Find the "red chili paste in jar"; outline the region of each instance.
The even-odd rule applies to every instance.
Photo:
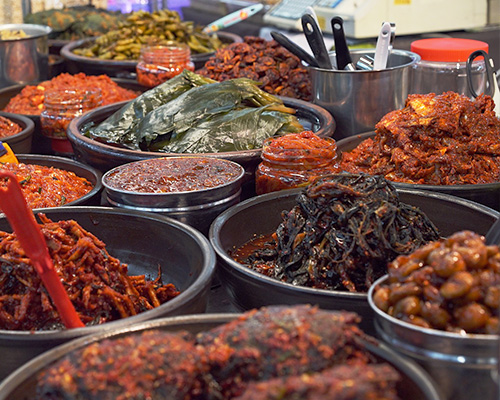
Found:
[[[135,162],[118,167],[106,174],[103,180],[104,184],[116,190],[143,193],[161,193],[194,191],[212,188],[232,182],[242,175],[242,168],[237,164],[226,160],[213,158],[177,157],[170,158],[158,158]]]
[[[93,188],[93,184],[86,179],[82,177],[77,176],[74,172],[52,167],[29,164],[0,163],[0,168],[10,171],[15,174],[20,184],[21,189],[29,207],[32,208],[53,207],[62,206],[79,198],[90,192]],[[6,181],[0,181],[0,187],[6,187]]]
[[[0,116],[0,138],[8,137],[16,134],[22,131],[23,129],[20,125],[14,122],[9,119],[2,116]]]

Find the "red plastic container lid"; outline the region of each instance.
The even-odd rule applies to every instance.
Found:
[[[431,61],[454,62],[466,62],[469,56],[473,51],[480,50],[488,51],[489,47],[488,43],[481,41],[469,39],[453,38],[431,38],[413,41],[411,44],[411,51],[420,55],[422,60]]]

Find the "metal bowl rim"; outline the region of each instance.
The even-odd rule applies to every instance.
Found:
[[[201,194],[232,186],[239,186],[245,175],[245,170],[241,165],[234,161],[221,158],[205,157],[200,153],[196,153],[201,155],[186,157],[186,156],[162,157],[134,161],[117,166],[104,173],[101,180],[104,187],[107,191],[113,193],[134,195],[134,197],[167,197],[177,195]],[[239,175],[234,178],[230,181],[217,186],[203,189],[182,191],[153,193],[149,192],[139,192],[115,188],[109,185],[106,180],[111,174],[129,165],[145,163],[152,160],[171,160],[184,159],[186,158],[192,158],[206,160],[210,161],[214,160],[218,160],[236,167],[240,170]]]
[[[268,193],[245,200],[231,207],[219,214],[212,223],[209,230],[209,240],[217,255],[224,261],[222,264],[224,268],[232,269],[252,279],[281,289],[292,290],[295,292],[318,295],[329,297],[342,298],[360,301],[365,301],[368,296],[368,292],[364,293],[356,293],[313,288],[295,285],[277,280],[257,272],[237,262],[230,257],[222,247],[220,240],[220,230],[225,222],[236,214],[243,211],[250,206],[257,205],[277,198],[295,196],[304,189],[299,188],[297,189],[291,189]],[[455,196],[442,193],[413,189],[401,189],[397,188],[397,193],[402,193],[415,194],[419,196],[434,198],[456,203],[494,216],[500,219],[500,212],[494,210],[488,207],[470,200],[463,199]]]
[[[101,331],[108,331],[113,328],[117,329],[124,325],[123,329],[134,323],[146,322],[144,318],[155,318],[154,315],[166,308],[173,308],[179,303],[198,295],[198,291],[213,274],[215,271],[216,255],[207,238],[194,228],[184,223],[163,215],[156,214],[132,210],[125,210],[120,208],[100,206],[76,206],[72,207],[60,207],[36,209],[34,213],[44,212],[50,217],[50,212],[60,212],[86,214],[90,213],[107,214],[118,214],[150,220],[173,226],[189,235],[199,244],[202,251],[205,256],[204,264],[200,274],[193,283],[176,297],[158,307],[138,314],[134,316],[105,323],[99,325],[87,326],[83,328],[49,331],[28,331],[0,330],[0,340],[22,341],[26,343],[35,342],[42,340],[68,340]]]
[[[122,156],[135,156],[139,155],[143,157],[166,157],[170,155],[178,157],[180,153],[167,153],[147,151],[132,150],[127,148],[114,146],[107,143],[101,142],[83,135],[80,130],[82,124],[92,122],[93,113],[99,112],[106,107],[112,108],[117,107],[116,112],[129,101],[123,101],[99,107],[89,111],[73,119],[68,126],[67,133],[68,139],[72,142],[79,141],[91,146],[97,146]],[[328,127],[330,124],[333,129],[332,133],[336,130],[336,124],[334,118],[327,110],[315,104],[298,99],[282,96],[275,96],[284,101],[285,105],[294,108],[300,108],[312,110],[325,122],[324,127]],[[186,156],[198,157],[200,156],[221,158],[250,156],[260,154],[262,149],[258,149],[235,151],[212,153],[182,153]]]
[[[422,190],[436,190],[465,191],[474,191],[482,189],[496,189],[500,188],[500,181],[490,183],[478,184],[468,184],[460,185],[456,184],[452,185],[440,185],[420,184],[416,184],[400,182],[390,181],[393,185],[398,187],[411,189],[411,188],[415,187]],[[376,135],[376,131],[369,131],[358,134],[353,135],[349,137],[343,138],[337,141],[337,150],[343,153],[341,148],[342,144],[355,138],[357,138],[363,141]]]
[[[195,314],[180,316],[166,317],[134,324],[130,326],[117,329],[104,331],[90,336],[82,337],[60,345],[37,356],[13,372],[0,383],[0,393],[12,392],[19,385],[18,381],[24,381],[44,367],[56,361],[70,352],[99,341],[124,335],[132,334],[151,329],[159,329],[167,327],[174,327],[185,324],[223,324],[235,320],[243,315],[243,313],[215,313],[211,314]],[[411,380],[425,396],[432,400],[437,400],[441,398],[429,374],[413,360],[402,356],[378,339],[373,338],[374,342],[365,342],[368,351],[391,363]]]
[[[42,37],[47,36],[52,32],[52,28],[47,25],[36,24],[16,23],[12,23],[10,24],[0,24],[0,28],[5,29],[21,29],[26,28],[39,30],[40,32],[36,34],[21,38],[13,39],[0,40],[0,43],[5,42],[11,42],[24,41],[33,39],[37,39]]]
[[[499,340],[499,335],[489,334],[462,334],[443,331],[437,329],[425,328],[414,325],[391,316],[378,308],[373,301],[373,297],[375,288],[389,278],[388,273],[375,281],[369,289],[368,292],[368,302],[371,309],[375,312],[376,316],[396,326],[403,328],[408,331],[420,334],[424,334],[435,337],[447,338],[455,340],[464,340],[477,342],[480,341],[488,343],[490,342]]]

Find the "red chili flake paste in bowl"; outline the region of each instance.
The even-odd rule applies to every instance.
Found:
[[[238,164],[223,159],[186,157],[172,157],[170,158],[158,158],[139,161],[120,166],[106,173],[103,179],[104,185],[116,190],[141,193],[156,193],[185,192],[209,189],[227,184],[234,181],[240,177],[243,170]]]

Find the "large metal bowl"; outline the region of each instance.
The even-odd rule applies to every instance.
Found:
[[[30,119],[26,117],[21,115],[8,113],[0,111],[0,116],[6,118],[19,125],[23,130],[18,133],[10,136],[4,137],[1,140],[6,143],[7,143],[14,153],[19,154],[29,153],[31,152],[33,136],[35,128],[34,122]]]
[[[459,334],[433,329],[422,328],[397,319],[380,310],[373,302],[374,288],[387,280],[387,275],[375,281],[368,293],[368,302],[375,315],[375,326],[377,334],[393,349],[420,364],[434,378],[447,400],[493,399],[497,398],[497,388],[498,382],[497,369],[500,339],[499,335]]]
[[[53,154],[51,146],[51,141],[48,137],[43,136],[41,132],[40,115],[28,114],[12,114],[15,115],[19,115],[28,118],[34,122],[34,130],[32,146],[34,152],[38,154]],[[12,98],[19,94],[28,84],[17,84],[0,89],[0,110],[4,109]],[[144,92],[147,88],[139,84],[137,81],[128,79],[116,78],[112,78],[113,81],[123,88],[140,92]],[[28,85],[36,85],[42,82],[37,80],[37,82],[31,83]]]
[[[316,304],[325,309],[343,309],[356,312],[362,316],[362,328],[369,333],[373,331],[373,313],[367,302],[367,293],[355,293],[317,289],[285,283],[251,270],[247,267],[233,260],[228,253],[249,241],[256,235],[265,235],[275,231],[281,220],[281,212],[292,208],[296,203],[295,198],[301,189],[292,189],[258,196],[247,200],[225,211],[215,219],[210,228],[209,238],[218,256],[218,277],[230,296],[232,302],[240,309],[246,310],[257,307],[274,304],[292,304],[305,303]],[[460,198],[439,193],[414,190],[398,189],[401,201],[420,208],[438,228],[443,236],[448,236],[456,231],[468,229],[484,235],[500,215],[500,213],[485,206]]]
[[[64,157],[47,155],[27,154],[20,154],[16,156],[19,162],[26,164],[32,164],[57,168],[64,170],[73,172],[78,176],[86,179],[93,185],[93,189],[88,193],[81,197],[73,201],[66,204],[66,206],[89,205],[99,205],[101,201],[101,194],[103,187],[101,179],[102,177],[102,173],[96,169],[90,166],[74,160]]]
[[[76,338],[112,329],[123,329],[134,323],[169,316],[199,313],[205,312],[212,278],[215,267],[215,254],[207,239],[195,229],[167,217],[148,213],[104,207],[78,207],[69,207],[41,209],[52,221],[74,219],[85,229],[94,234],[105,243],[109,253],[128,265],[130,275],[138,275],[145,274],[153,278],[157,275],[159,265],[162,269],[162,278],[164,283],[173,283],[181,293],[176,297],[156,308],[124,319],[88,327],[66,330],[36,332],[0,330],[0,351],[2,358],[0,365],[0,380],[29,360],[47,350]],[[10,226],[5,218],[0,218],[0,230],[11,232]]]
[[[89,138],[81,133],[81,128],[91,122],[98,124],[120,109],[127,102],[122,102],[94,109],[71,121],[67,133],[68,138],[72,145],[78,159],[99,169],[104,172],[124,163],[158,157],[176,157],[183,155],[210,157],[227,159],[238,163],[244,167],[247,175],[245,180],[250,181],[253,177],[257,166],[260,161],[261,149],[212,153],[186,154],[143,151],[132,150],[105,143]],[[312,130],[320,137],[328,137],[332,135],[335,129],[335,122],[330,113],[320,107],[301,100],[285,97],[281,97],[285,105],[296,110],[296,115],[306,130]]]
[[[36,386],[36,376],[40,372],[69,353],[85,347],[92,343],[99,342],[106,339],[122,337],[130,334],[155,329],[159,329],[170,332],[182,330],[186,330],[195,333],[210,329],[237,318],[240,314],[207,314],[165,318],[133,325],[75,340],[60,346],[41,355],[20,368],[0,384],[0,400],[13,400],[34,398]],[[439,394],[429,376],[415,363],[400,356],[383,343],[374,342],[366,344],[367,349],[381,360],[387,362],[397,369],[403,378],[397,386],[398,394],[402,399],[423,400],[440,400]]]
[[[95,57],[86,57],[75,54],[73,50],[83,47],[88,47],[97,38],[87,38],[74,41],[72,41],[62,47],[59,53],[65,58],[68,71],[71,73],[83,72],[87,74],[94,75],[104,74],[115,77],[124,77],[129,78],[135,76],[137,60],[106,60]],[[191,59],[195,66],[195,70],[203,67],[205,63],[215,52],[191,54]],[[233,33],[221,31],[216,33],[223,43],[229,44],[243,41],[242,37]]]
[[[500,181],[495,183],[481,184],[451,185],[439,185],[413,184],[396,182],[392,182],[396,188],[407,189],[412,189],[427,190],[456,196],[483,204],[496,210],[500,210]],[[349,152],[356,148],[360,143],[367,139],[375,136],[375,132],[371,131],[356,135],[336,141],[340,160],[340,154],[344,152]]]

